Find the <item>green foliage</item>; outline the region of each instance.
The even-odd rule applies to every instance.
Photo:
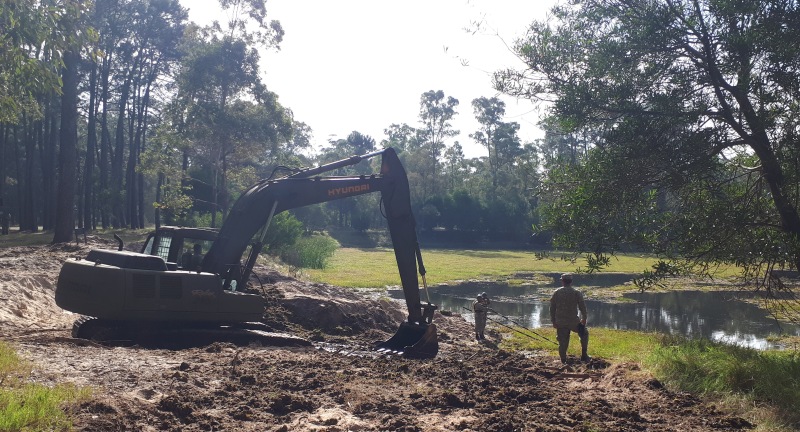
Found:
[[[611,262],[611,257],[607,255],[600,253],[595,253],[591,254],[586,255],[587,268],[586,273],[593,273],[601,270],[609,266]]]
[[[209,212],[204,213],[188,213],[184,214],[184,217],[176,219],[176,224],[191,227],[209,227],[211,226],[213,215]],[[222,220],[222,212],[217,212],[216,216],[216,220]]]
[[[658,195],[651,190],[625,187],[630,181],[629,170],[623,167],[615,169],[617,162],[610,161],[605,153],[598,149],[589,153],[585,158],[568,167],[554,166],[549,169],[540,193],[542,200],[539,208],[541,220],[539,229],[551,231],[554,235],[553,242],[556,247],[599,254],[615,251],[625,245],[649,248],[651,238],[649,234],[660,227],[661,219],[657,212]]]
[[[504,70],[495,74],[497,88],[515,96],[547,101],[550,116],[544,125],[548,133],[543,144],[546,180],[540,192],[542,225],[553,232],[557,247],[597,253],[633,248],[657,252],[669,259],[685,258],[704,267],[716,262],[739,264],[755,275],[773,265],[800,266],[800,175],[796,129],[800,106],[788,88],[797,89],[800,68],[798,47],[784,42],[798,37],[798,29],[792,24],[800,12],[796,4],[769,0],[746,2],[681,0],[673,2],[590,0],[559,4],[546,21],[532,23],[529,32],[515,44],[515,50],[527,65],[525,71]]]
[[[284,262],[297,267],[316,269],[323,269],[327,266],[329,259],[333,256],[339,245],[334,239],[326,235],[314,235],[299,238],[294,244],[283,248],[281,252],[281,257]]]
[[[660,346],[656,348],[648,362],[653,368],[658,378],[683,390],[704,394],[724,395],[732,392],[748,396],[758,401],[764,401],[780,408],[790,423],[800,422],[800,414],[796,411],[800,403],[800,356],[795,352],[758,351],[753,349],[711,342],[707,340],[684,340],[671,337],[664,337]]]
[[[29,371],[29,366],[23,363],[12,348],[4,342],[0,342],[0,395],[0,431],[32,431],[71,430],[71,422],[63,409],[68,405],[74,404],[89,397],[91,393],[86,389],[82,389],[69,385],[59,385],[52,388],[38,384],[24,383]]]
[[[50,6],[45,2],[15,2],[3,1],[0,5],[0,28],[3,32],[0,36],[0,123],[8,123],[15,124],[20,121],[22,114],[35,118],[42,118],[41,96],[60,93],[61,84],[59,73],[63,65],[63,52],[76,48],[97,36],[91,28],[76,25],[84,16],[89,5],[88,1],[73,1],[59,7]]]
[[[680,266],[670,262],[659,260],[657,263],[653,264],[652,269],[645,269],[640,277],[634,278],[632,282],[639,290],[643,292],[653,287],[653,286],[664,287],[662,282],[665,277],[678,275],[682,273]]]
[[[254,44],[277,45],[284,32],[276,22],[266,23],[263,1],[237,1],[229,1],[224,7],[232,7],[229,25],[230,33],[222,33],[218,25],[198,34],[191,34],[184,42],[185,55],[177,78],[178,94],[169,111],[169,121],[191,145],[182,148],[181,161],[190,163],[183,174],[195,171],[208,171],[208,201],[222,209],[234,201],[228,198],[253,183],[259,175],[270,172],[275,161],[293,159],[286,155],[286,148],[293,149],[295,144],[291,139],[295,126],[290,113],[278,101],[277,95],[267,90],[259,75],[259,53]],[[243,27],[251,20],[255,20],[258,28]],[[241,15],[248,9],[255,15]]]
[[[303,224],[289,212],[283,212],[274,216],[264,240],[266,251],[276,254],[282,254],[287,248],[291,248],[301,237],[304,231]]]

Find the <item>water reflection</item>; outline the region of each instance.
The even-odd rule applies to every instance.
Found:
[[[800,336],[800,326],[778,323],[759,308],[741,300],[749,293],[735,292],[715,292],[681,291],[666,293],[633,293],[625,296],[637,301],[633,303],[608,303],[597,301],[587,301],[590,326],[610,328],[649,331],[708,339],[761,349],[773,347],[765,338],[772,334],[786,334]],[[432,303],[439,305],[442,310],[464,314],[469,321],[473,317],[468,310],[478,293],[486,292],[492,300],[491,306],[495,311],[531,328],[549,326],[549,292],[536,285],[510,286],[505,283],[483,282],[468,282],[463,284],[430,288],[428,292]],[[396,298],[402,298],[402,291],[390,289],[390,295]],[[426,299],[424,291],[421,296]]]

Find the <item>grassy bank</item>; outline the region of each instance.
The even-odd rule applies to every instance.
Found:
[[[800,355],[797,351],[763,351],[717,343],[706,340],[690,340],[639,332],[592,328],[590,335],[590,354],[614,362],[634,362],[640,364],[645,372],[651,374],[669,388],[710,397],[719,405],[757,425],[757,430],[779,432],[796,430],[800,424]],[[510,337],[502,343],[504,348],[515,350],[539,350],[558,356],[556,345],[542,337],[555,341],[555,330],[551,328],[534,329],[541,337],[522,329],[513,332],[506,329]],[[577,336],[573,334],[569,355],[579,356],[580,350]]]
[[[86,389],[82,389],[67,385],[60,385],[52,388],[37,384],[24,382],[30,371],[30,367],[23,362],[8,344],[0,342],[0,431],[53,431],[70,430],[72,425],[68,416],[65,412],[68,408],[90,397],[90,392]]]
[[[517,273],[546,272],[574,272],[586,263],[579,259],[574,262],[566,258],[570,255],[558,252],[550,252],[545,259],[531,251],[477,250],[453,250],[437,249],[423,251],[423,259],[427,274],[427,281],[430,285],[452,281],[476,279],[495,279],[506,278]],[[342,286],[366,288],[400,284],[393,249],[379,249],[339,248],[328,262],[327,268],[319,270],[303,270],[312,280]],[[603,272],[639,273],[644,269],[649,268],[655,261],[652,257],[635,255],[619,255],[611,259],[611,265]]]

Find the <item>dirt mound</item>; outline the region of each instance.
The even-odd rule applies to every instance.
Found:
[[[611,366],[600,359],[563,367],[551,356],[527,356],[500,350],[491,342],[479,344],[471,339],[472,328],[460,315],[436,315],[435,322],[439,330],[440,354],[435,359],[421,361],[378,355],[367,349],[371,343],[391,335],[406,315],[404,304],[375,294],[299,281],[265,268],[255,269],[264,284],[255,288],[263,293],[268,307],[264,321],[270,327],[316,341],[313,347],[240,346],[217,342],[206,346],[175,350],[134,347],[109,347],[69,338],[69,329],[75,316],[62,311],[54,304],[53,291],[61,263],[70,256],[83,256],[93,244],[0,249],[0,334],[37,366],[31,379],[47,384],[68,382],[96,388],[93,399],[78,408],[76,429],[88,431],[140,430],[145,431],[199,431],[222,430],[265,431],[567,431],[571,430],[726,431],[750,429],[746,421],[720,412],[694,397],[670,391],[629,364]],[[498,334],[489,332],[490,340],[498,341]]]

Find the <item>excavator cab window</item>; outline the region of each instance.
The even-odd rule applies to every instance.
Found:
[[[147,239],[145,245],[142,250],[142,253],[150,255],[155,255],[161,257],[165,262],[169,261],[169,253],[172,242],[172,238],[171,234],[162,234],[160,235],[150,234]]]
[[[170,248],[172,241],[172,237],[168,235],[169,236],[161,236],[156,247],[156,251],[155,255],[160,256],[166,262],[168,262]]]
[[[182,252],[178,264],[179,268],[182,269],[195,271],[199,269],[205,254],[213,242],[206,240],[185,237],[183,240]]]

